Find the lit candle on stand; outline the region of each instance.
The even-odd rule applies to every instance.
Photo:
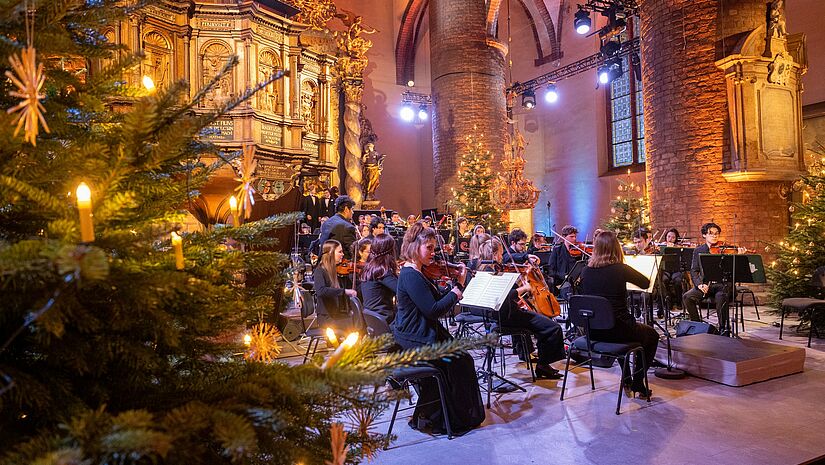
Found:
[[[182,237],[176,232],[174,230],[171,234],[171,241],[175,256],[175,264],[177,270],[184,270],[184,259],[182,247]]]
[[[329,327],[328,326],[325,330],[325,334],[327,339],[328,340],[332,347],[336,348],[339,346],[339,342],[335,333],[333,329]]]
[[[76,196],[79,213],[81,240],[81,242],[94,242],[94,234],[92,216],[91,192],[88,186],[83,182],[81,182],[76,189]]]
[[[240,226],[239,213],[237,197],[231,195],[230,200],[230,208],[233,222],[233,226],[236,227]]]
[[[346,338],[336,349],[323,364],[321,368],[326,369],[332,366],[343,356],[345,351],[353,346],[357,343],[359,336],[359,332],[351,332]]]

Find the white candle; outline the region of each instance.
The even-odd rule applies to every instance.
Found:
[[[234,195],[230,197],[230,209],[232,217],[234,227],[238,227],[240,225],[238,203],[237,199]]]
[[[339,346],[339,342],[335,333],[333,329],[328,327],[327,327],[325,331],[325,334],[327,339],[333,347],[337,348]]]
[[[171,234],[171,241],[175,256],[175,262],[177,270],[184,270],[184,258],[182,248],[182,237],[174,231]]]
[[[81,182],[76,189],[77,204],[79,212],[81,242],[94,242],[94,234],[92,216],[91,192],[88,186],[83,182]]]
[[[336,349],[323,364],[321,368],[326,369],[334,365],[343,355],[345,351],[353,346],[357,343],[359,336],[359,332],[351,332],[346,338]]]

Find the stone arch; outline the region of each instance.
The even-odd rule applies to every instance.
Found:
[[[218,40],[214,40],[208,42],[203,45],[198,56],[201,74],[201,87],[208,85],[216,75],[220,73],[229,58],[232,54],[232,50],[226,42]],[[215,106],[219,105],[228,99],[234,96],[234,69],[221,78],[217,84],[205,95],[200,104],[202,106]]]
[[[406,85],[407,82],[414,79],[415,56],[416,52],[416,45],[420,28],[429,0],[410,0],[406,8],[402,17],[397,40],[395,52],[396,58],[396,82],[400,85]]]
[[[283,80],[279,79],[271,83],[257,93],[258,108],[262,110],[278,113],[282,112],[283,104],[283,90],[282,88]],[[284,69],[277,51],[269,48],[260,51],[258,59],[258,69],[257,73],[259,82],[263,82],[279,70]]]
[[[167,88],[172,79],[171,70],[171,61],[173,54],[171,43],[164,35],[154,30],[150,30],[143,35],[142,42],[142,47],[145,57],[142,63],[142,70],[143,74],[151,77],[158,89]]]

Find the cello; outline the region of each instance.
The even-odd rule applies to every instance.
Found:
[[[530,286],[530,293],[520,297],[521,307],[526,310],[535,312],[551,318],[558,317],[561,313],[561,308],[559,302],[550,290],[544,278],[543,274],[539,268],[530,264],[518,264],[513,262],[504,265],[504,272],[516,272],[521,275],[521,279]]]

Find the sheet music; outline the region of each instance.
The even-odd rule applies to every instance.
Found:
[[[661,255],[637,255],[633,256],[625,255],[624,259],[625,259],[624,263],[630,266],[648,278],[650,282],[648,289],[642,289],[631,283],[627,283],[626,288],[628,290],[639,290],[652,293],[655,287],[656,280],[662,257]]]
[[[496,275],[488,272],[477,272],[463,292],[463,297],[459,304],[464,305],[499,310],[505,299],[520,275],[517,273],[504,273],[500,275]]]

